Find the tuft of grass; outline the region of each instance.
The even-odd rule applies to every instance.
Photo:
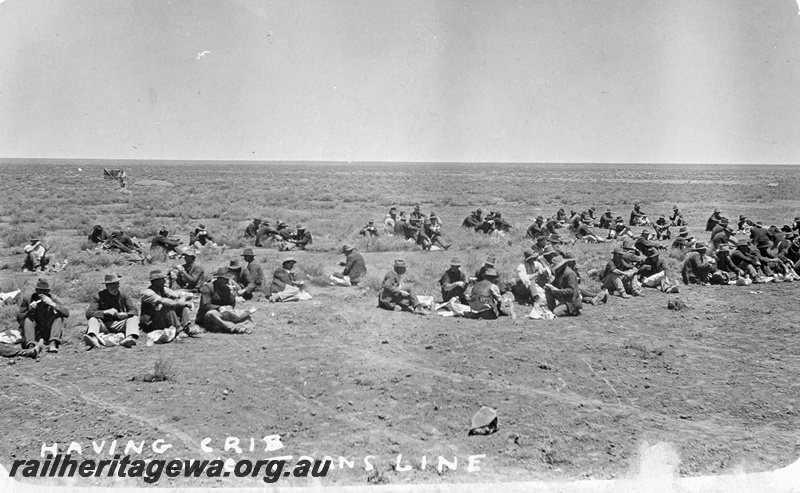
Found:
[[[162,357],[158,357],[154,364],[153,372],[146,375],[142,380],[146,382],[158,382],[175,380],[178,372],[174,367],[174,360]]]

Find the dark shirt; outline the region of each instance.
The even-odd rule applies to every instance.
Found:
[[[255,223],[251,223],[247,225],[244,235],[247,239],[248,238],[256,237],[260,224],[260,222],[258,227]]]
[[[229,269],[228,274],[230,275],[232,280],[238,284],[243,293],[251,293],[255,290],[256,286],[254,281],[251,275],[249,270],[245,268],[234,269],[236,270]]]
[[[121,291],[116,295],[112,295],[107,289],[105,289],[96,293],[85,313],[86,319],[97,318],[107,322],[113,322],[119,319],[117,317],[105,313],[102,311],[114,308],[120,313],[127,313],[129,317],[136,316],[137,312],[132,300],[127,296],[123,295]]]
[[[270,289],[270,293],[278,293],[283,291],[286,285],[295,285],[296,281],[294,272],[287,270],[283,267],[279,267],[274,272]]]
[[[460,281],[466,283],[466,275],[459,269],[454,272],[450,269],[447,269],[440,278],[439,282],[443,298],[443,301],[447,301],[454,296],[450,293],[460,288],[457,286],[453,286],[447,289],[446,285],[452,284]]]
[[[665,260],[659,255],[652,257],[646,258],[642,264],[639,268],[637,274],[644,277],[649,277],[653,275],[657,274],[663,271],[666,272],[667,268]]]
[[[750,238],[754,244],[758,247],[769,245],[773,242],[769,238],[768,232],[764,227],[754,226],[751,230]]]
[[[366,275],[367,271],[364,259],[361,253],[353,250],[346,258],[345,266],[342,275],[345,276],[349,276],[351,283],[356,283]]]
[[[720,222],[722,218],[719,214],[720,213],[714,213],[708,219],[705,231],[711,231]]]
[[[294,237],[294,242],[298,249],[305,249],[307,245],[313,244],[311,233],[305,230],[301,231],[298,230]]]
[[[26,318],[34,321],[38,325],[46,325],[49,321],[55,317],[59,317],[64,318],[69,317],[69,310],[57,296],[50,294],[48,295],[55,304],[55,307],[51,307],[40,301],[40,295],[34,292],[22,298],[19,311],[17,318],[21,326]],[[39,301],[35,307],[31,307],[31,303]]]
[[[265,276],[261,264],[255,261],[253,261],[248,264],[246,269],[249,273],[252,280],[255,285],[255,290],[262,289],[266,285]]]
[[[209,281],[203,285],[200,291],[201,293],[200,303],[196,318],[196,323],[202,323],[206,313],[212,310],[218,310],[223,306],[228,306],[235,307],[236,300],[235,296],[226,283],[221,287],[217,285],[214,281]]]
[[[188,290],[197,290],[205,283],[205,276],[204,269],[196,263],[189,265],[185,264],[182,266],[185,272],[177,271],[176,282],[180,288]]]
[[[542,224],[537,223],[539,222],[534,222],[527,230],[527,238],[535,239],[541,236],[546,236],[547,234],[546,227]]]
[[[685,284],[702,283],[707,283],[711,267],[709,263],[705,261],[702,255],[698,252],[693,251],[687,254],[684,261],[682,272],[682,277]]]
[[[568,265],[556,273],[552,284],[557,289],[551,289],[550,291],[553,297],[560,302],[567,304],[570,313],[579,312],[582,307],[582,299],[576,274]]]
[[[171,251],[175,251],[175,249],[181,242],[180,240],[174,239],[158,234],[151,239],[151,250],[157,248],[161,248],[168,252]]]
[[[92,233],[88,237],[89,241],[97,243],[105,242],[109,237],[107,233],[102,228],[98,229],[93,229]]]

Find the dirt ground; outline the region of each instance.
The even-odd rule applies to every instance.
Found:
[[[477,321],[377,310],[374,290],[311,286],[312,301],[287,304],[256,302],[253,335],[209,334],[164,345],[85,351],[82,339],[85,304],[67,300],[73,312],[60,354],[0,362],[0,462],[8,468],[15,459],[37,458],[42,444],[79,442],[86,458],[96,457],[91,441],[146,442],[141,458],[262,458],[280,455],[332,456],[335,465],[321,484],[443,483],[616,478],[634,468],[642,443],[672,442],[681,454],[681,475],[725,474],[740,468],[752,473],[787,466],[799,456],[800,338],[796,304],[799,282],[742,287],[682,286],[680,295],[691,307],[680,311],[667,310],[668,295],[649,289],[643,298],[613,299],[605,306],[586,306],[581,317],[541,321],[526,320],[524,307],[517,306],[518,320]],[[498,410],[500,430],[489,436],[467,436],[471,417],[484,404]],[[159,485],[260,485],[260,479],[162,478]],[[142,380],[158,358],[172,363],[175,373],[169,381],[148,383]],[[226,437],[256,438],[256,451],[239,454],[221,451]],[[370,272],[382,275],[398,253],[372,252],[365,255]],[[332,251],[299,252],[299,261],[335,265],[343,256]],[[454,252],[403,252],[411,264],[435,257],[444,265]],[[280,435],[284,448],[265,455],[257,440],[267,435]],[[0,280],[32,283],[36,275],[0,270]],[[79,484],[144,484],[137,480],[94,478]],[[147,449],[159,437],[174,446],[161,456]],[[436,471],[438,456],[459,461],[456,470]],[[479,471],[467,472],[467,457],[482,454]],[[203,455],[200,442],[209,436],[215,452]],[[318,480],[285,479],[280,485],[306,485]],[[339,456],[357,461],[354,468],[339,468]],[[398,453],[412,471],[394,470]],[[258,249],[258,256],[278,259],[277,252]],[[369,455],[376,469],[367,471],[362,460]],[[269,278],[274,262],[264,268]],[[420,469],[423,455],[429,466]]]

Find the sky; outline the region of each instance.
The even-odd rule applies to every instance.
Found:
[[[537,0],[533,1],[415,0],[218,1],[214,0],[0,0],[0,158],[172,159],[469,162],[567,162],[743,164],[799,164],[800,157],[800,18],[796,1],[708,0]]]

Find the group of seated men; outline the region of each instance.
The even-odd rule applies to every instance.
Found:
[[[398,212],[396,207],[391,207],[384,221],[384,232],[388,235],[395,236],[418,245],[424,250],[448,250],[452,244],[445,241],[442,235],[442,222],[440,217],[433,212],[427,215],[421,212],[420,206],[416,205],[411,213],[407,216],[405,211]],[[371,221],[360,234],[377,236],[377,229],[373,226],[375,222]]]
[[[491,234],[497,232],[503,234],[508,233],[514,226],[504,219],[501,212],[491,211],[484,218],[482,215],[482,209],[476,209],[467,216],[462,222],[462,227],[474,230],[474,231],[486,234]]]
[[[300,250],[304,250],[314,242],[311,234],[303,224],[297,224],[296,229],[292,230],[284,221],[276,221],[274,228],[267,219],[255,218],[247,226],[244,234],[245,238],[255,238],[255,247],[265,247],[271,242],[277,244],[280,251],[287,251],[295,249]]]

